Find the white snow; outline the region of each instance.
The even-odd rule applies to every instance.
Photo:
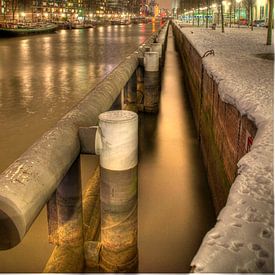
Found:
[[[258,129],[250,152],[245,155],[238,163],[238,175],[231,188],[227,203],[218,216],[216,225],[206,235],[199,250],[193,259],[191,265],[195,267],[195,272],[210,272],[214,273],[229,272],[274,272],[274,198],[273,173],[273,93],[274,89],[273,70],[273,61],[260,58],[256,54],[273,54],[273,46],[266,46],[267,28],[254,28],[253,32],[249,29],[227,28],[223,34],[219,28],[215,30],[185,26],[180,29],[197,50],[201,56],[208,50],[213,49],[216,54],[203,58],[203,64],[209,74],[213,76],[219,84],[219,92],[222,100],[233,105],[244,115],[254,121]]]

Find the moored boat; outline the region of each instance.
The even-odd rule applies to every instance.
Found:
[[[72,23],[72,27],[70,28],[75,29],[84,29],[93,28],[93,25],[90,23],[85,23],[87,22],[82,23],[74,22],[76,23]]]
[[[56,24],[42,24],[44,25],[39,24],[26,26],[12,25],[7,25],[3,27],[0,27],[0,37],[5,37],[22,36],[38,34],[46,33],[50,33],[56,31],[58,27]]]
[[[111,22],[111,25],[129,25],[131,23],[130,20],[124,19],[113,19],[109,22]]]

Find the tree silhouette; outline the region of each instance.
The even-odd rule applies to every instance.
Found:
[[[11,0],[11,5],[12,15],[12,19],[14,23],[15,17],[15,13],[18,7],[18,0]]]

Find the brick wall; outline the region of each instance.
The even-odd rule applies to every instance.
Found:
[[[178,27],[173,24],[173,30],[176,42],[176,46],[181,58],[183,66],[185,78],[185,86],[189,95],[190,102],[196,127],[198,132],[203,159],[207,172],[208,180],[215,206],[216,214],[223,208],[226,202],[230,187],[234,181],[237,174],[237,164],[239,160],[249,149],[256,134],[257,129],[254,123],[245,116],[242,116],[234,106],[222,101],[219,95],[219,87],[211,75],[204,70],[201,56],[187,39]]]

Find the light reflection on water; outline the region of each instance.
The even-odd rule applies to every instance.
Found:
[[[31,144],[83,98],[89,91],[125,57],[134,51],[152,32],[153,28],[151,24],[144,25],[100,27],[86,30],[62,30],[55,34],[40,35],[36,36],[6,39],[0,39],[0,120],[1,129],[0,134],[0,173],[4,169],[25,151]]]
[[[9,39],[0,39],[0,124],[1,128],[0,135],[0,173],[4,169],[25,151],[31,144],[83,98],[88,92],[118,64],[138,47],[152,32],[152,24],[145,25],[100,27],[87,30],[62,30],[55,34],[51,34]],[[45,207],[21,243],[16,247],[6,251],[0,251],[0,272],[41,272],[54,247],[48,243],[47,216]],[[91,166],[95,166],[98,161],[85,159],[82,164],[84,164],[84,172],[81,176],[87,180],[88,176],[91,172]]]

